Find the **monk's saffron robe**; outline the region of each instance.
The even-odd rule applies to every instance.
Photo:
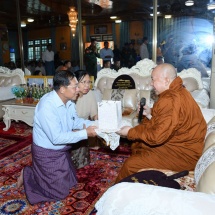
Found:
[[[160,94],[158,100],[154,105],[152,109],[152,118],[149,120],[145,117],[142,123],[135,127],[130,129],[128,133],[127,138],[134,141],[132,148],[132,154],[125,162],[116,181],[117,182],[131,174],[135,173],[144,168],[150,168],[167,169],[175,171],[192,170],[194,169],[196,164],[202,153],[207,126],[198,104],[194,100],[191,95],[184,87],[181,78],[177,77],[171,84],[169,89]]]

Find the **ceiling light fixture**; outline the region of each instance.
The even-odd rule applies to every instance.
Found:
[[[188,6],[193,6],[194,5],[194,1],[193,0],[189,0],[185,2],[185,5]]]
[[[157,12],[157,15],[161,14],[159,13],[161,12]],[[153,16],[153,13],[151,13],[150,16]]]
[[[23,20],[21,23],[21,27],[26,27],[26,24]]]
[[[111,16],[110,19],[116,19],[118,17],[116,16]]]
[[[167,19],[172,18],[172,15],[165,15],[166,20]]]
[[[121,20],[115,20],[115,23],[121,23]]]
[[[30,22],[34,22],[34,19],[32,18],[28,18],[27,21]]]
[[[215,3],[213,1],[211,4],[210,2],[207,6],[207,9],[210,10],[214,10],[215,8]]]
[[[70,11],[67,13],[69,18],[69,25],[70,27],[72,32],[72,36],[75,37],[76,27],[77,21],[77,17],[78,13],[75,11],[75,7],[70,7]]]
[[[100,6],[101,7],[105,9],[109,9],[112,8],[113,1],[111,0],[89,0],[89,3],[95,4]]]
[[[149,8],[153,10],[153,6],[152,6]],[[157,8],[161,6],[157,5]]]

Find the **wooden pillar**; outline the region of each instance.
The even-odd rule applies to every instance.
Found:
[[[82,28],[82,24],[81,9],[81,0],[77,0],[78,10],[78,30],[79,46],[79,53],[80,65],[80,69],[83,69],[83,43]]]
[[[16,0],[16,4],[17,18],[18,30],[19,46],[20,53],[21,63],[21,67],[24,73],[25,69],[24,62],[23,45],[22,32],[21,28],[21,24],[20,11],[19,0]]]
[[[157,0],[153,0],[153,34],[152,49],[152,59],[156,64],[157,54]]]

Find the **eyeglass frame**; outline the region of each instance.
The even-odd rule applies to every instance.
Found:
[[[68,87],[74,89],[75,87],[75,89],[79,88],[77,83],[75,86],[69,85],[65,87]]]

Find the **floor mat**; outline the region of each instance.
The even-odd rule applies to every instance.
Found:
[[[56,202],[36,204],[32,206],[28,202],[25,195],[23,185],[20,190],[16,188],[16,180],[22,168],[27,165],[31,165],[31,161],[30,146],[27,146],[11,156],[1,160],[0,163],[0,188],[1,194],[0,205],[0,214],[88,214],[93,208],[95,203],[108,188],[113,185],[123,162],[128,157],[125,155],[109,155],[105,153],[92,151],[90,152],[91,162],[90,164],[78,170],[77,171],[78,184],[70,190],[70,194],[65,200]]]

